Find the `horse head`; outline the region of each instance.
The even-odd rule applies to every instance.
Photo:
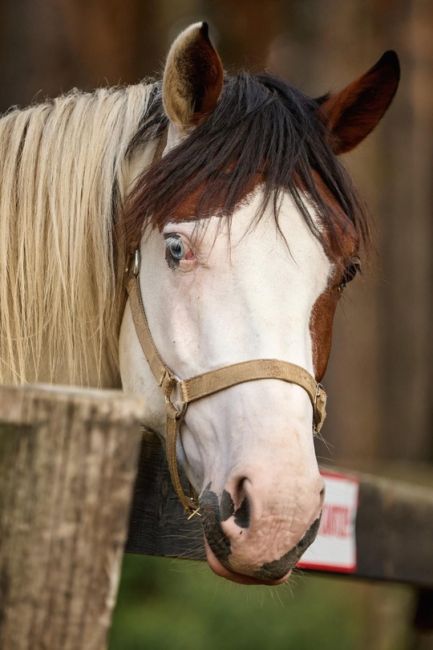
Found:
[[[140,146],[128,182],[133,188],[127,202],[126,226],[127,240],[140,246],[139,286],[155,348],[177,378],[187,378],[249,360],[274,359],[301,367],[319,383],[325,372],[330,351],[333,317],[342,290],[356,275],[363,243],[368,239],[368,224],[354,189],[336,155],[351,150],[368,135],[388,108],[398,85],[399,69],[397,55],[388,51],[375,66],[341,92],[314,100],[271,75],[225,75],[220,57],[209,39],[207,25],[199,22],[181,33],[169,50],[163,78],[142,130],[143,141],[155,149],[153,164],[137,176],[133,169],[140,169]],[[241,382],[191,403],[183,417],[177,442],[177,457],[199,497],[208,563],[217,574],[239,582],[276,584],[284,581],[317,532],[325,492],[314,451],[312,399],[301,384],[272,378]],[[147,405],[147,427],[165,437],[165,399],[141,348],[129,301],[125,310],[120,337],[120,364],[123,387],[143,395]]]

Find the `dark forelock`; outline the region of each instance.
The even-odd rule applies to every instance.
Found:
[[[226,77],[222,94],[214,111],[181,142],[141,175],[128,199],[125,214],[126,235],[129,246],[137,246],[145,227],[149,225],[160,227],[170,221],[176,221],[176,208],[202,187],[193,218],[198,220],[214,214],[216,204],[218,216],[230,218],[257,175],[261,175],[263,182],[263,202],[258,219],[270,200],[274,203],[276,220],[278,203],[282,190],[290,193],[313,234],[320,239],[322,230],[318,230],[302,198],[305,192],[313,204],[327,233],[332,237],[337,237],[333,224],[335,215],[314,182],[314,174],[318,174],[332,197],[353,224],[361,241],[366,242],[368,235],[367,219],[348,175],[333,153],[325,128],[318,115],[320,101],[308,97],[300,91],[270,74],[255,75],[243,73]],[[131,145],[130,150],[160,136],[167,127],[167,119],[164,114],[159,84],[155,84],[151,104]]]

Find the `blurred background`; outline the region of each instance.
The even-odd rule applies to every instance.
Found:
[[[0,0],[0,109],[16,104],[23,106],[74,88],[91,89],[98,85],[134,83],[145,77],[159,77],[170,41],[189,23],[206,18],[227,69],[272,70],[313,96],[338,89],[368,69],[386,49],[395,49],[401,57],[402,80],[399,92],[383,122],[361,147],[344,159],[373,217],[375,248],[364,262],[364,273],[345,294],[335,323],[333,351],[326,381],[330,401],[329,416],[317,452],[321,461],[432,485],[433,354],[432,337],[433,307],[433,214],[433,4],[432,0],[133,0]],[[300,575],[288,586],[276,590],[249,588],[224,583],[202,565],[169,560],[126,557],[111,638],[110,650],[230,648],[295,648],[397,650],[411,647],[412,594],[409,589]]]

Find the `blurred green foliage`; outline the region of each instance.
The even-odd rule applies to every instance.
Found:
[[[364,625],[362,590],[351,581],[314,577],[310,575],[295,575],[288,585],[274,588],[243,586],[227,582],[213,575],[206,564],[166,559],[135,556],[125,556],[119,595],[110,638],[109,650],[251,650],[260,649],[333,650],[359,650],[364,647],[365,634],[361,631]]]

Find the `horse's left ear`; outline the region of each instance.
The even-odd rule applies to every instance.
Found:
[[[400,67],[397,55],[394,51],[387,51],[371,69],[340,92],[327,97],[320,106],[319,113],[328,128],[334,153],[338,155],[349,151],[358,145],[376,126],[388,108],[396,92],[400,77]]]
[[[172,122],[183,131],[201,122],[207,115],[213,111],[222,90],[224,73],[220,57],[210,41],[207,22],[200,22],[192,25],[182,32],[173,43],[168,54],[164,71],[162,88],[164,108],[167,115]]]

